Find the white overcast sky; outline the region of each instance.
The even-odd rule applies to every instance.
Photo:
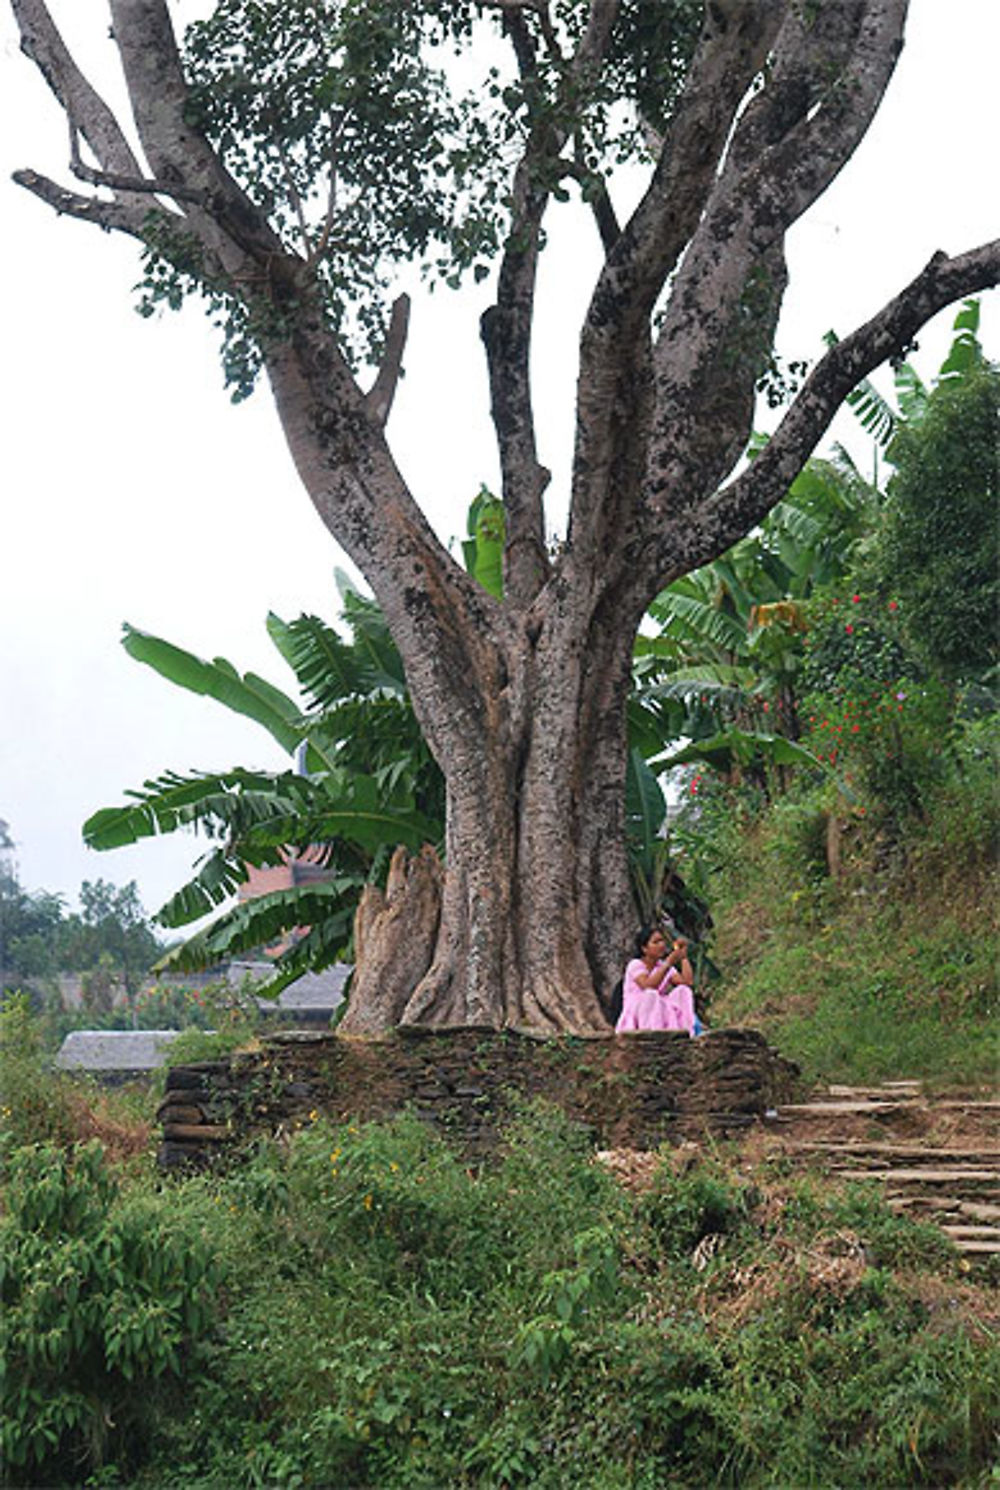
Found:
[[[7,8],[0,12],[0,326],[3,338],[0,539],[0,816],[10,824],[21,883],[75,898],[82,878],[137,879],[143,904],[152,912],[178,886],[205,844],[179,835],[102,855],[84,849],[79,828],[86,816],[167,769],[279,768],[286,761],[262,730],[210,702],[182,692],[127,657],[118,641],[123,620],[288,687],[291,680],[265,634],[266,613],[336,615],[333,569],[345,562],[297,482],[266,388],[238,407],[224,393],[213,334],[196,306],[146,322],[134,314],[137,246],[54,214],[9,180],[12,170],[27,166],[69,182],[64,122],[31,64],[20,56]],[[789,253],[792,282],[778,339],[785,358],[816,357],[828,327],[845,334],[899,289],[938,248],[958,253],[1000,233],[996,122],[1000,56],[1000,0],[913,0],[906,47],[881,112],[858,153],[792,237]],[[477,322],[487,291],[444,292],[415,299],[405,378],[389,426],[400,466],[444,539],[462,533],[468,500],[496,472]],[[556,473],[554,494],[564,491],[571,436],[578,318],[587,297],[593,251],[590,224],[556,217],[543,269],[535,371],[542,458]],[[71,0],[56,9],[96,81],[108,76],[107,13],[99,0]],[[914,361],[926,376],[935,372],[949,340],[953,309],[924,332]],[[982,339],[990,356],[1000,356],[1000,296],[985,296]]]

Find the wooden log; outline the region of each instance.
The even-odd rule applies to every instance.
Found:
[[[995,1255],[1000,1253],[1000,1240],[995,1242],[972,1240],[958,1240],[955,1244],[959,1251],[965,1254]]]
[[[168,1084],[165,1090],[161,1106],[174,1102],[186,1105],[208,1106],[219,1096],[219,1091],[202,1086],[192,1087],[175,1087]]]
[[[954,1224],[941,1223],[941,1230],[953,1237],[971,1239],[977,1238],[992,1239],[1000,1243],[1000,1231],[997,1227]]]

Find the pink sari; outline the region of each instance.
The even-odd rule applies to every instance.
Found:
[[[693,1035],[695,1017],[693,992],[673,966],[667,970],[663,961],[653,966],[652,976],[661,980],[644,989],[637,981],[639,975],[649,971],[642,959],[633,959],[627,966],[623,983],[623,997],[622,1012],[616,1025],[616,1034],[644,1030],[679,1030]]]

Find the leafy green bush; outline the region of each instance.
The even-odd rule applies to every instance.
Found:
[[[43,1041],[39,1021],[32,1013],[27,994],[9,994],[0,1008],[0,1131],[3,1135],[4,1152],[20,1144],[51,1141],[68,1143],[73,1135],[73,1119],[65,1081],[49,1071],[43,1051]]]
[[[218,1277],[206,1242],[162,1198],[136,1188],[122,1198],[106,1167],[100,1145],[90,1144],[72,1151],[41,1145],[18,1148],[8,1162],[6,1204],[0,1227],[5,1372],[2,1450],[10,1482],[35,1485],[75,1475],[80,1467],[98,1467],[110,1454],[139,1455],[148,1444],[150,1418],[158,1401],[154,1386],[190,1375],[196,1343],[212,1317]]]
[[[160,1193],[141,1180],[117,1192],[96,1151],[20,1150],[2,1240],[10,1261],[3,1296],[8,1324],[10,1471],[12,1481],[212,1490],[331,1485],[398,1490],[535,1485],[544,1490],[656,1490],[663,1485],[938,1485],[972,1478],[988,1461],[990,1411],[997,1380],[988,1342],[958,1309],[934,1313],[912,1278],[952,1275],[957,1261],[941,1234],[893,1216],[867,1186],[834,1195],[816,1185],[755,1189],[719,1155],[678,1176],[666,1162],[647,1195],[631,1196],[594,1159],[583,1133],[555,1112],[530,1106],[511,1123],[499,1163],[472,1171],[412,1116],[381,1124],[311,1122],[284,1145],[264,1143],[229,1172],[178,1179]],[[722,1239],[707,1267],[692,1254],[709,1233]]]

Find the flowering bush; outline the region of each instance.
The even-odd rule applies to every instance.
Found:
[[[953,701],[940,681],[924,676],[902,643],[899,626],[900,604],[895,600],[873,600],[858,590],[845,596],[831,595],[814,605],[806,648],[805,677],[809,688],[803,713],[804,743],[840,773],[847,787],[860,794],[862,812],[871,811],[879,822],[898,825],[910,815],[923,816],[928,789],[941,779],[953,722]]]

